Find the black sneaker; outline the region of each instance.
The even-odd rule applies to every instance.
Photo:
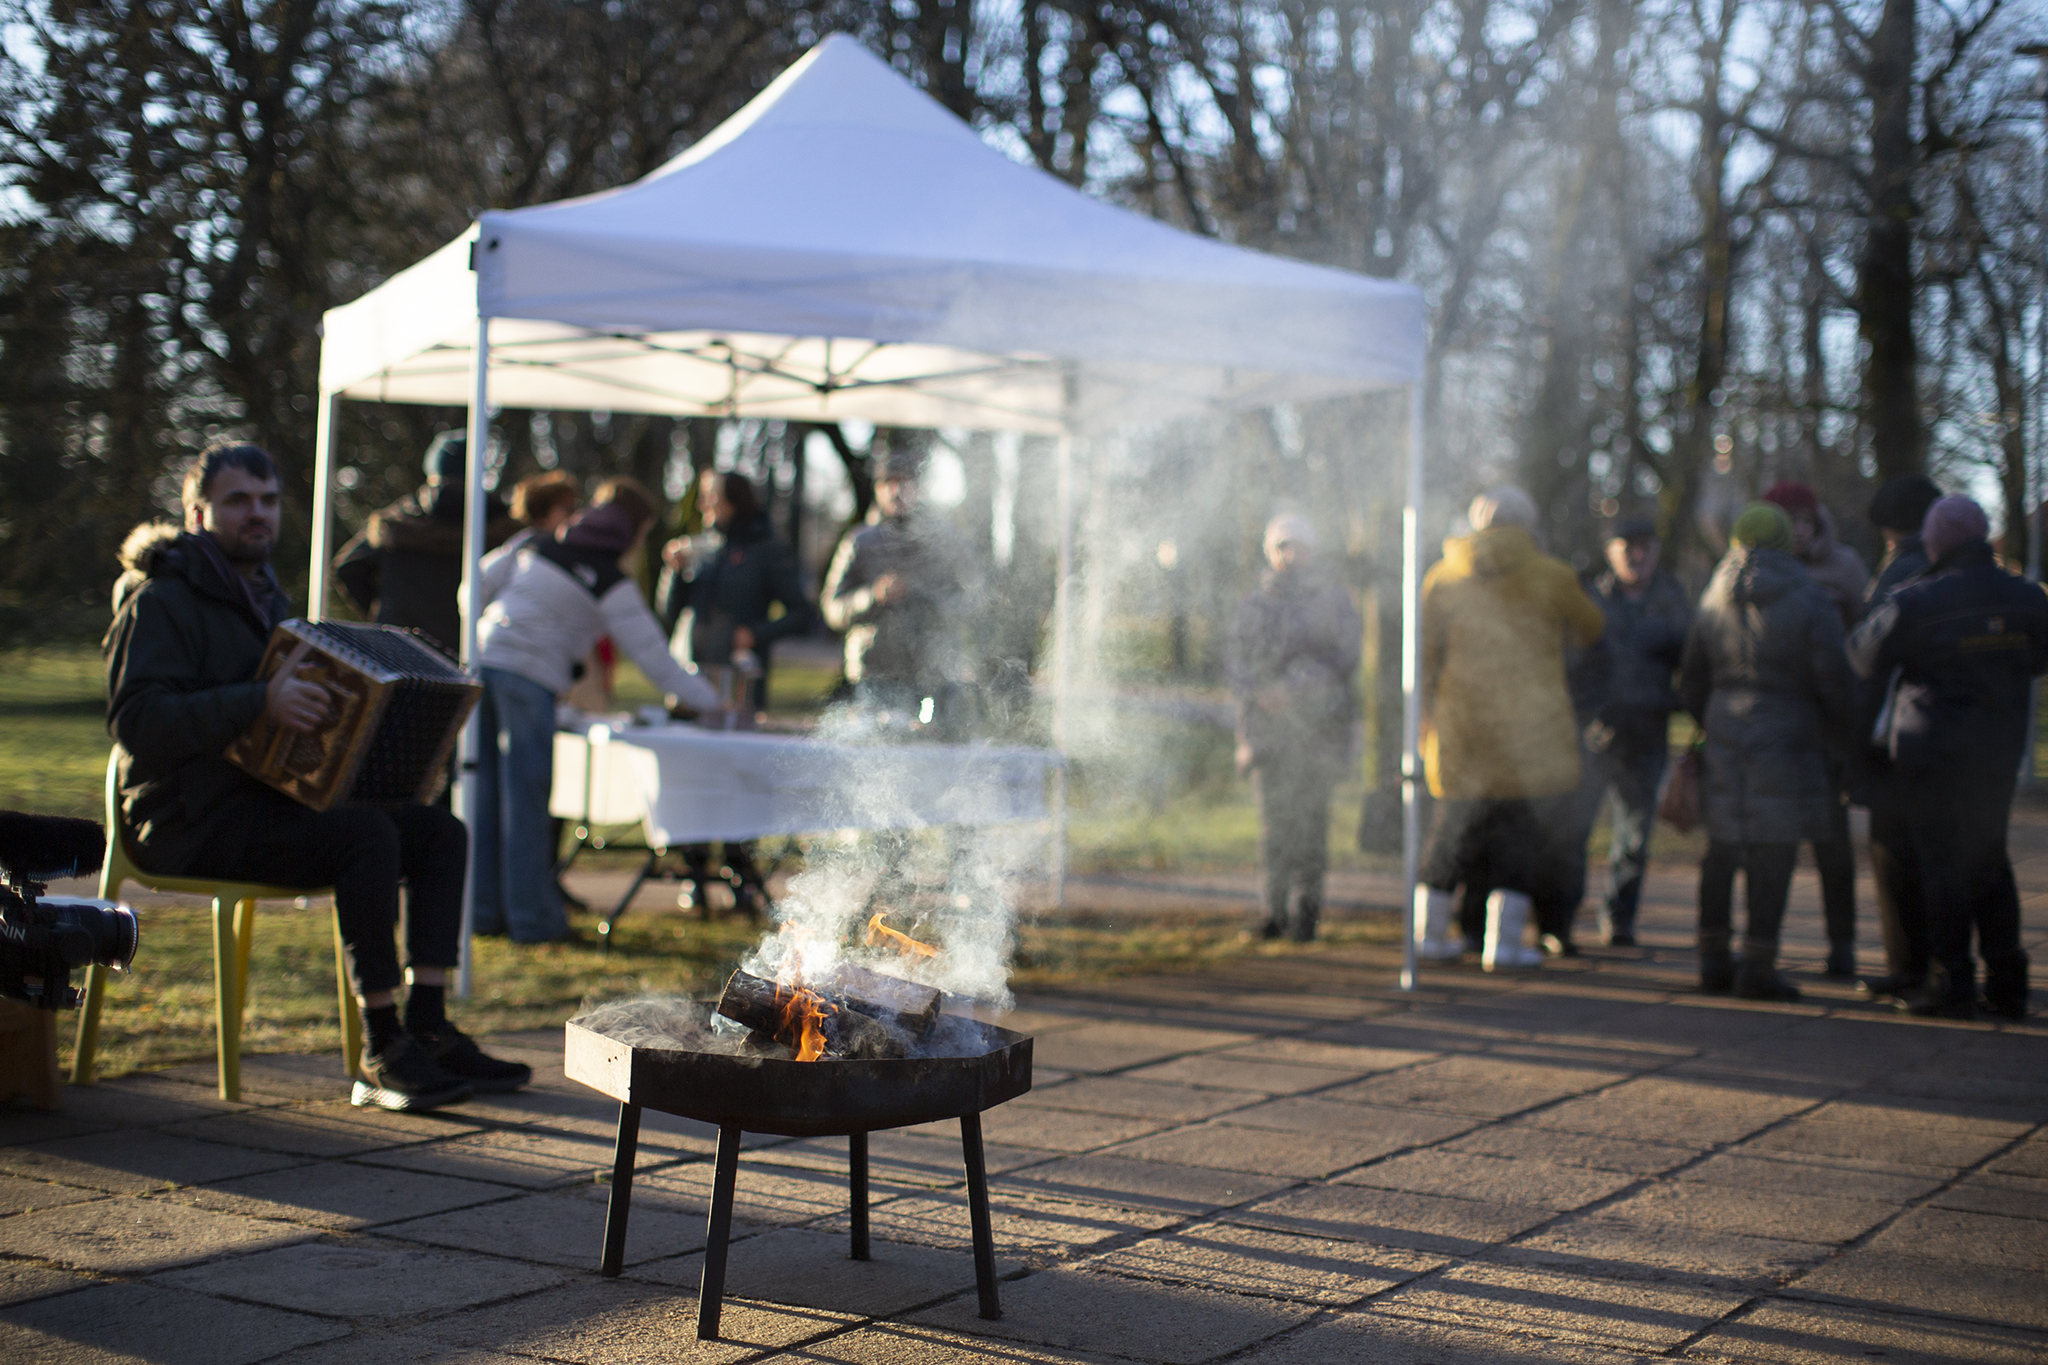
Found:
[[[380,1053],[365,1055],[360,1063],[361,1078],[354,1083],[351,1099],[354,1106],[374,1106],[396,1111],[427,1110],[473,1098],[473,1087],[436,1064],[410,1035],[402,1033]]]
[[[519,1090],[531,1081],[531,1066],[488,1056],[469,1036],[445,1021],[435,1030],[415,1034],[426,1056],[444,1072],[465,1082],[478,1093],[507,1093]]]

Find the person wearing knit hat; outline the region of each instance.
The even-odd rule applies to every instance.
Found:
[[[1704,730],[1703,801],[1709,844],[1701,869],[1698,936],[1701,989],[1769,1000],[1794,1000],[1800,992],[1775,966],[1798,842],[1829,839],[1840,803],[1826,763],[1830,738],[1846,723],[1850,709],[1850,675],[1842,654],[1841,621],[1825,591],[1788,552],[1792,526],[1782,506],[1758,501],[1743,509],[1732,530],[1733,547],[1714,572],[1688,637],[1680,672],[1679,699]],[[1733,950],[1733,880],[1738,869],[1743,871],[1748,914],[1739,967]]]
[[[2020,939],[2020,909],[2007,846],[2011,800],[2027,741],[2032,679],[2048,669],[2048,597],[2040,586],[2005,571],[1987,542],[1988,518],[1971,499],[1947,496],[1928,508],[1920,535],[1933,562],[1926,574],[1877,603],[1849,641],[1849,659],[1859,675],[1890,682],[1881,732],[1917,860],[1926,931],[1927,970],[1922,986],[1904,993],[1899,1006],[1912,1014],[1969,1019],[1980,1008],[1971,936],[1986,968],[1981,1007],[2012,1020],[2027,1014],[2029,964]]]
[[[1835,539],[1833,519],[1812,488],[1805,484],[1788,480],[1779,482],[1764,494],[1764,500],[1783,508],[1791,519],[1793,531],[1790,552],[1828,592],[1847,631],[1861,618],[1870,573],[1860,555]],[[1855,978],[1855,856],[1849,828],[1847,801],[1838,801],[1830,839],[1812,845],[1821,883],[1824,920],[1830,945],[1824,971],[1833,979]],[[1838,790],[1846,790],[1852,780],[1844,755],[1829,754],[1829,773]]]
[[[1251,777],[1259,814],[1260,854],[1266,897],[1265,938],[1314,939],[1324,895],[1332,791],[1351,762],[1351,728],[1359,711],[1353,690],[1362,652],[1362,619],[1346,585],[1319,560],[1315,527],[1306,516],[1285,513],[1270,520],[1262,541],[1268,566],[1258,588],[1238,603],[1225,648],[1225,676],[1238,705],[1237,762],[1240,773]]]

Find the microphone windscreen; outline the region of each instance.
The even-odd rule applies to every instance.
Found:
[[[0,811],[0,868],[16,878],[42,882],[85,874],[101,867],[105,850],[105,837],[101,825],[89,820]]]

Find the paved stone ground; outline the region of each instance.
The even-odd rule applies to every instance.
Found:
[[[741,1168],[724,1343],[693,1342],[711,1143],[708,1129],[648,1115],[624,1278],[596,1276],[614,1109],[562,1076],[558,1033],[501,1038],[541,1073],[532,1092],[426,1118],[350,1110],[334,1057],[250,1059],[245,1104],[220,1103],[202,1066],[71,1091],[64,1114],[0,1113],[0,1360],[322,1365],[369,1360],[504,1365],[525,1361],[1082,1362],[1617,1362],[1636,1359],[2041,1362],[2048,1343],[2048,1028],[1904,1022],[1811,975],[1822,951],[1813,887],[1801,877],[1787,958],[1813,988],[1798,1006],[1751,1006],[1690,993],[1690,873],[1674,867],[1658,873],[1641,951],[1602,950],[1515,980],[1440,968],[1413,997],[1391,990],[1391,953],[1320,949],[1241,961],[1226,970],[1035,995],[1009,1021],[1037,1035],[1035,1090],[987,1117],[1004,1318],[977,1319],[956,1133],[943,1125],[874,1136],[874,1260],[845,1258],[844,1142],[754,1140]],[[2048,820],[2028,813],[2015,837],[2040,962],[2048,884]]]

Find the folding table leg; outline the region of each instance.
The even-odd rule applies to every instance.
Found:
[[[980,1119],[978,1114],[968,1114],[961,1117],[963,1153],[966,1170],[973,1244],[979,1300],[979,1316],[986,1320],[1000,1319],[1001,1313],[996,1276],[992,1229]]]
[[[601,1265],[601,1275],[614,1278],[622,1272],[641,1109],[638,1104],[624,1102],[620,1108],[614,1166],[608,1205]]]
[[[868,1133],[862,1132],[849,1135],[849,1174],[851,1239],[850,1258],[858,1260],[870,1260],[868,1162]]]
[[[659,850],[649,852],[626,891],[610,914],[600,925],[599,932],[603,942],[603,950],[608,953],[611,943],[611,936],[617,920],[623,917],[632,901],[655,868]]]
[[[727,1262],[727,1256],[742,1130],[735,1126],[722,1126],[717,1143],[704,1265],[701,1282],[697,1336],[699,1340],[718,1340]]]

